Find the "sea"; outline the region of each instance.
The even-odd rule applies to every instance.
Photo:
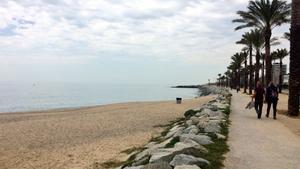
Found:
[[[175,100],[177,96],[186,99],[194,98],[200,95],[200,91],[198,89],[174,88],[168,85],[158,85],[122,84],[83,83],[14,83],[7,82],[3,83],[0,83],[0,113],[15,112],[21,112],[45,110],[61,108],[73,108],[118,103],[127,102],[150,101]]]

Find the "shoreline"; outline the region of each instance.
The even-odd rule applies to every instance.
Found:
[[[107,103],[91,105],[84,106],[70,106],[64,107],[52,108],[38,109],[32,110],[14,111],[7,111],[1,112],[0,110],[0,116],[4,114],[17,114],[34,113],[48,112],[55,111],[61,111],[76,110],[83,109],[94,108],[104,106],[106,106],[118,104],[125,104],[136,103],[153,102],[159,102],[172,101],[176,102],[176,98],[172,99],[170,99],[152,100],[131,101],[117,102]],[[200,95],[195,95],[194,97],[188,98],[183,98],[183,100],[187,100],[196,99],[205,96],[210,95],[208,94],[202,94]]]
[[[127,158],[120,152],[129,148],[141,146],[151,139],[162,128],[153,127],[165,124],[182,116],[186,110],[195,108],[212,100],[214,96],[206,96],[193,99],[185,99],[182,104],[178,104],[174,101],[137,102],[123,103],[95,106],[85,108],[52,110],[21,113],[0,113],[0,166],[7,168],[49,168],[50,165],[53,168],[92,168],[91,165],[98,162],[100,163],[114,159],[118,159]]]
[[[0,117],[1,115],[18,114],[23,114],[40,113],[44,113],[56,111],[70,111],[83,110],[93,108],[97,108],[105,106],[109,106],[126,104],[141,103],[147,103],[166,102],[170,102],[174,101],[175,104],[176,102],[175,97],[174,100],[165,100],[147,101],[136,101],[120,102],[104,104],[99,104],[87,106],[81,106],[69,107],[53,108],[36,110],[20,111],[4,112],[0,112]],[[204,96],[196,96],[193,98],[184,98],[183,101],[186,100],[191,100],[199,98]]]
[[[90,102],[69,102],[66,100],[61,100],[56,102],[61,103],[68,103],[66,104],[52,104],[55,102],[45,102],[40,104],[39,105],[39,101],[33,102],[30,104],[25,103],[13,104],[7,103],[8,107],[3,107],[0,111],[0,116],[1,114],[22,113],[34,112],[51,111],[59,111],[67,109],[72,109],[89,108],[91,107],[107,105],[124,103],[139,102],[149,102],[164,101],[168,101],[175,100],[177,96],[178,97],[182,97],[184,99],[191,99],[199,97],[209,95],[205,93],[203,94],[201,93],[206,91],[201,88],[190,88],[188,89],[193,89],[194,92],[191,94],[187,94],[187,95],[180,93],[178,95],[165,97],[157,97],[133,98],[133,99],[129,97],[120,99],[105,100],[105,98],[101,98],[95,102],[96,101]],[[167,87],[171,89],[175,87],[171,86]],[[34,103],[38,103],[38,104],[34,104]]]

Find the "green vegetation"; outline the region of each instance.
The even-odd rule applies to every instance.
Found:
[[[173,148],[176,143],[180,141],[180,140],[179,136],[172,138],[172,140],[167,144],[166,144],[165,148]]]
[[[196,114],[198,111],[193,110],[189,110],[185,112],[184,115],[187,119],[188,119]]]
[[[201,168],[206,169],[221,169],[223,166],[223,162],[225,158],[224,155],[226,153],[229,151],[229,146],[227,145],[227,141],[229,130],[230,121],[229,118],[230,111],[230,107],[229,106],[223,110],[224,115],[225,113],[226,122],[221,124],[221,134],[225,136],[227,138],[225,139],[218,139],[216,135],[215,134],[211,134],[209,135],[214,143],[209,145],[204,146],[208,149],[209,153],[205,154],[202,154],[201,157],[209,161],[210,161],[210,165]]]

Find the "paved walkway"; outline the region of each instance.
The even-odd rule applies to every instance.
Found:
[[[249,96],[244,95],[233,92],[232,103],[231,108],[232,112],[230,117],[232,122],[230,128],[229,138],[228,143],[230,147],[230,151],[226,156],[225,165],[225,169],[300,169],[300,138],[283,125],[280,121],[280,116],[277,117],[278,120],[272,120],[272,113],[269,119],[265,117],[266,105],[264,105],[263,115],[261,120],[258,120],[254,109],[249,110],[245,110],[245,106],[250,100]]]

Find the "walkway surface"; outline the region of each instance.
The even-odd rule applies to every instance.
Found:
[[[245,95],[233,92],[231,108],[232,111],[231,116],[231,123],[228,143],[230,147],[230,151],[226,156],[225,165],[225,169],[300,169],[300,138],[292,132],[280,122],[280,116],[277,117],[277,120],[273,120],[271,111],[270,119],[265,117],[266,105],[264,107],[262,119],[258,120],[254,109],[248,110],[245,109],[246,104],[250,101],[250,97]]]

